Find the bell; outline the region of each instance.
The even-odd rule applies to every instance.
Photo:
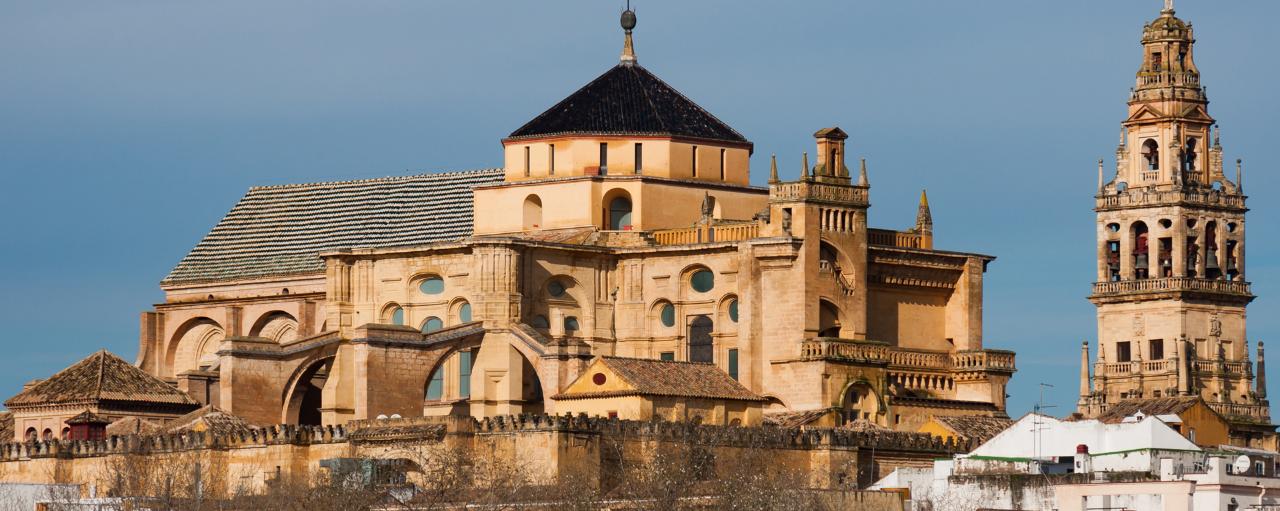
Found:
[[[1236,272],[1238,269],[1235,258],[1228,258],[1227,271],[1230,272]]]
[[[1219,269],[1218,259],[1215,251],[1211,251],[1207,254],[1206,261],[1206,269]]]
[[[1145,270],[1149,269],[1148,258],[1148,254],[1139,254],[1136,258],[1135,269],[1141,270]]]

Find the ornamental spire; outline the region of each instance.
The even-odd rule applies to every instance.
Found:
[[[1165,4],[1164,11],[1162,12],[1173,13],[1174,11],[1174,0],[1165,0]]]
[[[862,158],[860,162],[860,172],[858,181],[857,186],[865,187],[869,187],[869,182],[866,162],[866,158]]]
[[[777,163],[776,154],[771,156],[771,165],[769,183],[771,184],[778,183],[779,179]]]
[[[637,23],[637,19],[635,13],[630,7],[630,2],[628,0],[627,7],[621,16],[621,25],[625,32],[624,46],[620,60],[623,65],[634,65],[637,61],[634,49],[632,31],[635,27]]]

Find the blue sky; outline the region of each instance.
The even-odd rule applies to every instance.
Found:
[[[0,0],[0,292],[1,398],[103,346],[132,360],[137,351],[138,314],[163,299],[157,283],[250,186],[500,166],[499,139],[615,63],[620,50],[619,1],[218,1],[29,2]],[[1095,310],[1086,300],[1094,266],[1092,197],[1098,157],[1111,161],[1139,58],[1140,27],[1160,12],[1160,0],[811,1],[637,0],[636,46],[641,63],[755,141],[754,181],[765,181],[770,153],[778,153],[784,178],[798,176],[801,151],[812,151],[812,131],[837,124],[851,135],[849,155],[869,158],[874,227],[909,227],[921,187],[929,189],[938,248],[996,254],[987,277],[985,317],[987,346],[1017,350],[1019,370],[1010,389],[1012,415],[1027,411],[1038,397],[1037,382],[1053,384],[1045,399],[1061,415],[1075,406],[1080,341],[1095,338]],[[1197,57],[1229,159],[1246,158],[1246,191],[1252,195],[1247,270],[1258,298],[1250,308],[1250,338],[1280,342],[1280,318],[1272,314],[1280,291],[1280,245],[1274,237],[1280,184],[1270,170],[1279,166],[1264,123],[1278,119],[1275,19],[1280,19],[1280,3],[1260,0],[1182,1],[1177,12],[1197,29]]]

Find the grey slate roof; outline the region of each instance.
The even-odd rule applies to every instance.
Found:
[[[418,245],[470,236],[473,225],[473,187],[501,182],[503,175],[502,168],[473,171],[429,174],[350,181],[259,187],[252,188],[231,210],[184,258],[163,281],[161,285],[224,281],[322,272],[324,267],[318,253],[345,248],[374,248]]]

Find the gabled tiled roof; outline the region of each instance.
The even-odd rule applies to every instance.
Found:
[[[89,410],[80,413],[65,421],[68,425],[83,424],[98,424],[105,425],[110,423],[110,421],[96,414]]]
[[[510,139],[576,134],[587,135],[613,134],[628,135],[679,136],[741,143],[748,143],[745,137],[639,65],[618,64],[511,134]]]
[[[1111,404],[1105,413],[1097,417],[1099,421],[1112,424],[1122,422],[1125,418],[1140,412],[1147,416],[1166,415],[1178,415],[1202,400],[1199,396],[1182,396],[1180,397],[1172,397],[1137,399],[1127,399]]]
[[[714,365],[705,363],[682,362],[620,357],[600,357],[600,361],[635,390],[617,390],[556,395],[553,399],[577,399],[624,396],[634,395],[760,401],[765,400],[750,391]],[[584,373],[580,378],[590,378],[590,374]]]
[[[346,248],[409,246],[462,238],[473,233],[473,187],[500,182],[504,178],[501,168],[475,171],[430,174],[351,181],[261,187],[252,188],[164,279],[161,284],[197,283],[323,272],[323,262],[317,255],[324,251]]]
[[[114,436],[141,435],[150,435],[154,434],[162,429],[161,425],[153,421],[137,417],[125,417],[109,424],[106,428],[106,433],[107,437]]]
[[[1016,422],[1008,418],[1000,417],[972,416],[934,416],[933,419],[941,425],[959,437],[975,440],[980,444],[998,435]]]
[[[0,444],[4,443],[8,443],[12,441],[14,433],[14,419],[12,413],[7,411],[0,412]]]
[[[240,417],[228,413],[213,405],[207,405],[197,410],[175,419],[163,427],[161,433],[203,432],[218,436],[232,434],[247,433],[255,427]]]
[[[183,392],[112,354],[104,350],[92,355],[32,386],[5,402],[7,408],[52,404],[119,402],[173,405],[196,405],[195,401]]]

